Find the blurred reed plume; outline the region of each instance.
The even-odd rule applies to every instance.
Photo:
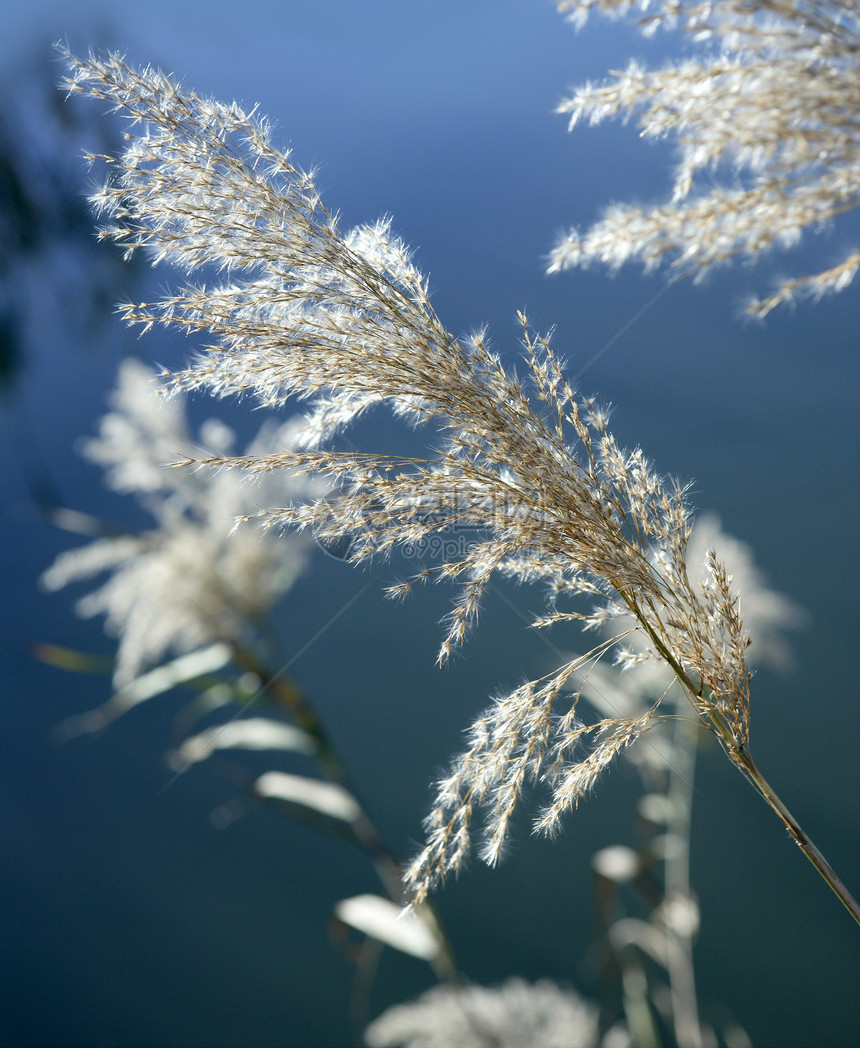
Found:
[[[540,782],[549,796],[534,825],[542,832],[555,832],[564,813],[581,802],[611,760],[659,722],[664,693],[643,709],[584,722],[578,702],[591,669],[607,655],[624,667],[656,663],[669,669],[671,682],[767,802],[858,922],[858,905],[759,772],[750,755],[749,636],[730,574],[712,547],[693,565],[688,556],[693,520],[684,484],[661,477],[640,450],[619,448],[610,430],[607,408],[572,389],[548,337],[535,333],[521,313],[524,379],[506,369],[483,330],[458,340],[444,328],[428,297],[427,282],[387,220],[345,231],[318,195],[313,178],[273,144],[270,125],[256,114],[200,97],[156,69],[134,70],[115,54],[80,59],[66,53],[71,72],[65,87],[109,102],[131,120],[127,151],[105,159],[110,175],[93,200],[107,221],[101,235],[211,282],[189,283],[162,300],[122,306],[126,320],[146,327],[160,323],[200,334],[209,343],[186,369],[163,376],[166,391],[205,389],[217,394],[253,394],[263,405],[281,406],[294,396],[309,403],[301,429],[276,449],[189,457],[191,461],[285,479],[308,474],[322,475],[335,490],[322,499],[301,498],[258,515],[265,529],[310,529],[325,543],[349,539],[349,558],[355,562],[455,527],[473,528],[476,540],[391,589],[395,596],[428,579],[452,579],[459,587],[438,656],[441,662],[463,641],[494,576],[547,586],[551,606],[535,625],[575,622],[604,637],[552,673],[497,697],[471,728],[467,747],[441,782],[427,825],[427,844],[405,873],[413,906],[463,863],[479,834],[482,859],[498,860],[526,783]],[[429,458],[327,448],[326,442],[369,407],[380,402],[408,421],[432,425],[440,446]]]
[[[84,442],[83,455],[104,468],[106,487],[134,498],[152,520],[144,531],[118,529],[74,511],[60,510],[53,515],[57,524],[95,537],[88,544],[62,553],[41,578],[48,590],[101,577],[98,587],[77,603],[82,617],[104,615],[106,632],[118,638],[112,696],[102,706],[65,719],[55,733],[62,739],[99,731],[136,706],[182,686],[193,696],[174,719],[168,764],[175,773],[168,785],[199,763],[214,758],[250,801],[261,803],[358,848],[370,858],[387,898],[360,896],[337,903],[335,919],[429,963],[441,981],[454,978],[454,967],[441,929],[428,908],[399,921],[405,899],[400,866],[354,793],[348,774],[309,698],[288,674],[291,660],[284,661],[269,615],[306,567],[313,544],[310,536],[259,530],[235,520],[277,494],[303,498],[324,496],[327,486],[316,477],[268,475],[255,484],[236,471],[172,469],[166,464],[205,448],[229,453],[236,437],[221,421],[208,419],[193,438],[187,424],[185,397],[159,398],[155,371],[135,359],[125,359],[97,437]],[[267,421],[245,450],[254,456],[293,445],[301,422],[274,425]],[[223,757],[252,751],[272,753],[275,765],[257,775]],[[278,768],[278,755],[313,759],[317,774],[286,772]],[[213,813],[212,823],[223,826],[236,817],[236,802]],[[58,664],[64,652],[45,650],[44,659]],[[93,662],[77,652],[81,666]]]
[[[179,455],[207,448],[228,452],[236,441],[233,432],[219,420],[208,420],[195,437],[188,430],[184,404],[178,399],[154,399],[155,371],[132,358],[123,362],[109,412],[101,421],[99,436],[83,443],[83,454],[104,469],[107,486],[121,494],[134,494],[151,520],[146,531],[102,535],[89,545],[63,553],[43,576],[43,584],[51,590],[110,571],[110,578],[77,605],[82,616],[105,615],[107,631],[119,638],[114,684],[119,690],[129,686],[145,671],[164,662],[165,656],[191,653],[206,644],[240,642],[305,568],[311,545],[300,537],[261,535],[250,527],[234,528],[236,517],[252,511],[268,493],[228,473],[181,473],[164,467]],[[295,422],[278,426],[267,422],[247,449],[259,454],[291,443],[297,432]],[[297,495],[320,494],[324,487],[310,478],[291,479],[290,487]]]

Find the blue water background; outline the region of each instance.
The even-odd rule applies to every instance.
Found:
[[[107,698],[105,678],[67,674],[31,659],[27,645],[41,640],[109,654],[98,625],[73,618],[74,594],[45,595],[35,582],[57,552],[76,542],[37,519],[28,494],[34,477],[47,478],[71,508],[119,516],[130,511],[101,492],[98,473],[78,459],[74,441],[92,432],[124,354],[178,365],[191,348],[185,340],[155,334],[140,341],[113,319],[86,345],[39,291],[25,371],[3,406],[2,679],[0,749],[0,901],[4,933],[0,1045],[329,1045],[350,1043],[349,1002],[354,971],[327,940],[327,919],[336,900],[377,887],[363,857],[267,811],[255,809],[219,832],[208,814],[235,795],[229,785],[200,767],[169,787],[163,756],[177,697],[149,703],[98,736],[56,746],[51,731],[61,719]],[[320,165],[318,182],[346,226],[388,213],[429,277],[436,310],[456,335],[488,323],[495,346],[513,363],[519,348],[515,310],[524,308],[537,329],[556,328],[555,342],[577,371],[664,287],[667,275],[576,273],[547,279],[542,262],[560,228],[587,224],[612,199],[650,200],[666,194],[668,149],[643,145],[630,126],[567,133],[553,106],[566,89],[637,53],[649,58],[675,46],[597,22],[577,37],[544,1],[319,3],[34,5],[26,15],[6,13],[5,68],[25,62],[41,37],[115,43],[135,61],[163,64],[203,93],[262,105],[305,166]],[[614,402],[613,428],[623,444],[640,444],[664,472],[695,480],[693,501],[752,547],[771,584],[808,610],[809,626],[795,638],[796,669],[784,678],[763,670],[754,681],[752,750],[762,769],[855,893],[860,890],[860,712],[854,660],[857,651],[858,387],[857,290],[747,326],[736,316],[750,288],[767,292],[774,273],[835,262],[858,238],[851,219],[762,269],[736,266],[700,284],[669,287],[583,374],[580,386]],[[322,712],[368,803],[395,850],[415,848],[432,780],[490,694],[552,668],[552,653],[522,620],[543,603],[537,591],[506,589],[486,604],[478,631],[447,670],[433,665],[449,594],[435,586],[396,606],[381,595],[398,566],[379,563],[361,572],[320,556],[277,613],[288,652],[318,636],[293,669]],[[860,1037],[860,934],[772,816],[714,746],[699,763],[691,876],[703,908],[696,960],[701,999],[736,1016],[757,1046],[855,1045]],[[497,871],[476,865],[438,898],[463,968],[478,983],[547,976],[591,989],[593,910],[587,860],[601,846],[630,840],[638,780],[620,763],[554,842],[531,839],[524,819],[509,855]],[[371,1000],[373,1013],[431,984],[423,965],[385,955]],[[366,440],[416,442],[380,415],[367,423]],[[250,433],[247,409],[198,401],[195,415],[220,414]],[[325,624],[362,591],[330,630]]]

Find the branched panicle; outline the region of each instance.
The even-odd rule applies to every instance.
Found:
[[[323,541],[349,538],[352,560],[415,542],[451,526],[467,526],[476,537],[459,554],[423,568],[395,592],[431,576],[460,583],[439,659],[462,641],[494,574],[546,585],[554,601],[540,625],[577,619],[587,627],[613,626],[611,638],[543,680],[526,683],[495,702],[473,727],[469,745],[440,786],[426,848],[407,876],[416,901],[461,863],[471,848],[474,812],[485,810],[483,858],[496,861],[526,782],[542,783],[552,794],[539,826],[553,831],[562,813],[580,801],[609,761],[649,727],[657,708],[584,726],[564,685],[617,642],[630,663],[652,658],[667,663],[699,713],[729,748],[746,743],[749,677],[744,658],[746,638],[728,578],[716,557],[709,562],[706,585],[689,581],[686,559],[691,520],[684,487],[659,476],[640,450],[621,450],[608,429],[608,411],[572,389],[552,348],[520,315],[527,376],[522,382],[506,370],[482,331],[460,341],[445,330],[428,299],[426,282],[387,222],[343,232],[320,200],[312,180],[272,145],[266,122],[185,91],[159,72],[131,70],[119,57],[72,59],[71,88],[114,101],[138,126],[96,202],[116,220],[105,235],[190,271],[214,265],[224,271],[223,284],[188,286],[160,303],[129,305],[124,312],[131,322],[167,324],[200,332],[211,342],[194,365],[165,379],[174,391],[202,387],[219,394],[252,392],[265,404],[281,404],[292,396],[311,399],[302,435],[281,449],[207,461],[257,472],[320,473],[338,485],[339,495],[270,510],[262,517],[268,526],[312,529]],[[409,422],[432,421],[445,440],[431,458],[327,450],[324,439],[375,402],[384,402]],[[598,606],[590,612],[577,603],[584,597]]]
[[[616,117],[637,115],[644,138],[675,137],[680,151],[671,202],[647,208],[614,204],[590,230],[564,236],[551,254],[551,271],[598,261],[614,268],[636,258],[652,268],[666,257],[700,272],[740,254],[753,258],[774,246],[790,246],[799,240],[803,228],[818,227],[860,203],[860,13],[854,0],[656,0],[557,0],[557,7],[581,25],[593,8],[617,17],[638,9],[643,30],[681,27],[701,50],[701,56],[651,71],[634,62],[603,85],[584,85],[558,107],[573,125],[584,119],[593,124]],[[798,295],[818,296],[847,287],[860,267],[860,252],[851,251],[840,263],[822,272],[784,281],[774,294],[748,307],[758,317]],[[716,184],[712,173],[719,164],[729,165],[735,176],[731,184]]]

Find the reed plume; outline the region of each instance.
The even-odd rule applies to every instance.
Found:
[[[642,138],[675,140],[679,152],[671,200],[650,207],[615,204],[584,234],[574,229],[559,240],[550,257],[550,271],[599,262],[614,268],[638,259],[651,269],[666,260],[700,274],[735,257],[756,258],[773,247],[790,247],[798,242],[804,229],[819,229],[860,203],[860,15],[854,0],[657,0],[557,0],[557,8],[580,26],[594,9],[616,18],[638,10],[643,31],[680,29],[692,43],[695,56],[651,70],[634,61],[601,85],[585,84],[559,105],[558,111],[569,116],[571,127],[584,120],[594,124],[616,117],[637,118]],[[802,296],[815,298],[848,287],[860,266],[860,252],[851,249],[840,262],[818,272],[782,281],[773,294],[750,302],[747,312],[761,318],[780,304]]]
[[[535,823],[542,832],[554,832],[564,813],[583,799],[606,766],[653,725],[660,714],[660,698],[636,716],[607,716],[588,724],[579,718],[579,688],[569,684],[610,651],[623,664],[663,662],[699,717],[777,813],[858,920],[860,909],[757,771],[749,755],[750,706],[747,632],[731,578],[714,550],[706,552],[701,583],[686,559],[693,520],[684,484],[661,477],[640,450],[619,448],[609,428],[608,409],[573,389],[553,348],[520,314],[525,377],[506,369],[484,330],[460,340],[446,330],[430,302],[426,281],[388,220],[345,231],[320,198],[312,177],[273,144],[269,123],[253,113],[202,98],[157,70],[133,70],[118,55],[67,57],[72,72],[66,88],[109,101],[137,126],[122,157],[105,159],[111,174],[93,201],[109,221],[101,235],[189,272],[221,273],[220,283],[190,283],[158,302],[124,305],[126,320],[146,327],[160,323],[201,335],[209,344],[187,368],[164,376],[165,389],[253,395],[266,406],[280,406],[293,396],[308,402],[303,431],[294,443],[269,453],[211,456],[205,463],[283,477],[318,473],[337,489],[329,497],[271,508],[260,516],[265,528],[312,530],[324,543],[348,539],[353,561],[417,542],[450,528],[471,528],[475,540],[390,590],[396,596],[429,579],[451,580],[459,586],[438,656],[444,662],[474,622],[487,587],[496,576],[546,585],[551,604],[536,626],[573,622],[606,635],[586,655],[496,698],[471,729],[468,746],[438,785],[425,846],[405,875],[415,905],[467,858],[483,811],[481,856],[490,863],[498,859],[526,782],[540,782],[550,797]],[[409,422],[431,424],[439,447],[426,457],[330,449],[325,442],[371,406],[381,402]]]

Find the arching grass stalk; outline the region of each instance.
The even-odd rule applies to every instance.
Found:
[[[735,722],[728,718],[718,704],[707,698],[701,685],[697,686],[647,624],[643,623],[654,645],[672,669],[683,691],[702,722],[718,739],[734,765],[739,769],[781,821],[795,842],[855,920],[860,925],[860,906],[827,860],[791,813],[759,770],[752,758],[746,743],[748,731],[738,738]],[[629,607],[634,610],[632,600]]]
[[[438,783],[423,848],[404,875],[411,906],[420,906],[435,887],[460,869],[478,835],[483,861],[495,864],[504,849],[512,817],[528,783],[542,783],[550,799],[535,821],[538,832],[556,833],[564,815],[586,797],[603,770],[656,722],[660,701],[640,714],[584,723],[567,684],[610,644],[622,666],[652,660],[670,666],[694,708],[857,920],[857,904],[754,766],[748,750],[750,673],[745,652],[750,641],[731,579],[714,549],[706,554],[701,583],[686,558],[693,523],[685,487],[658,474],[640,449],[623,450],[611,435],[607,408],[574,390],[547,338],[536,335],[520,313],[525,378],[507,369],[482,330],[460,340],[446,330],[430,301],[427,282],[388,220],[345,231],[321,199],[312,177],[273,144],[271,126],[258,115],[196,95],[156,69],[132,70],[119,55],[67,57],[71,71],[66,87],[109,102],[129,118],[128,148],[122,156],[105,158],[110,175],[93,202],[109,220],[101,235],[191,273],[221,271],[222,282],[189,282],[161,301],[127,304],[122,310],[129,323],[176,327],[205,340],[200,354],[184,370],[165,376],[165,388],[251,396],[274,408],[296,397],[310,402],[301,430],[291,445],[266,452],[210,456],[204,462],[277,479],[313,474],[326,478],[334,494],[280,505],[256,516],[268,529],[304,529],[333,544],[349,539],[349,559],[357,562],[417,543],[447,528],[469,529],[474,538],[449,558],[422,566],[390,592],[398,596],[430,578],[460,583],[438,658],[444,662],[474,624],[486,588],[498,575],[548,587],[551,610],[534,624],[572,623],[611,630],[614,638],[547,675],[497,697],[471,727],[466,746]],[[329,439],[372,406],[384,403],[407,422],[431,424],[440,446],[425,460],[330,449]],[[583,596],[596,603],[591,611],[580,610]]]

